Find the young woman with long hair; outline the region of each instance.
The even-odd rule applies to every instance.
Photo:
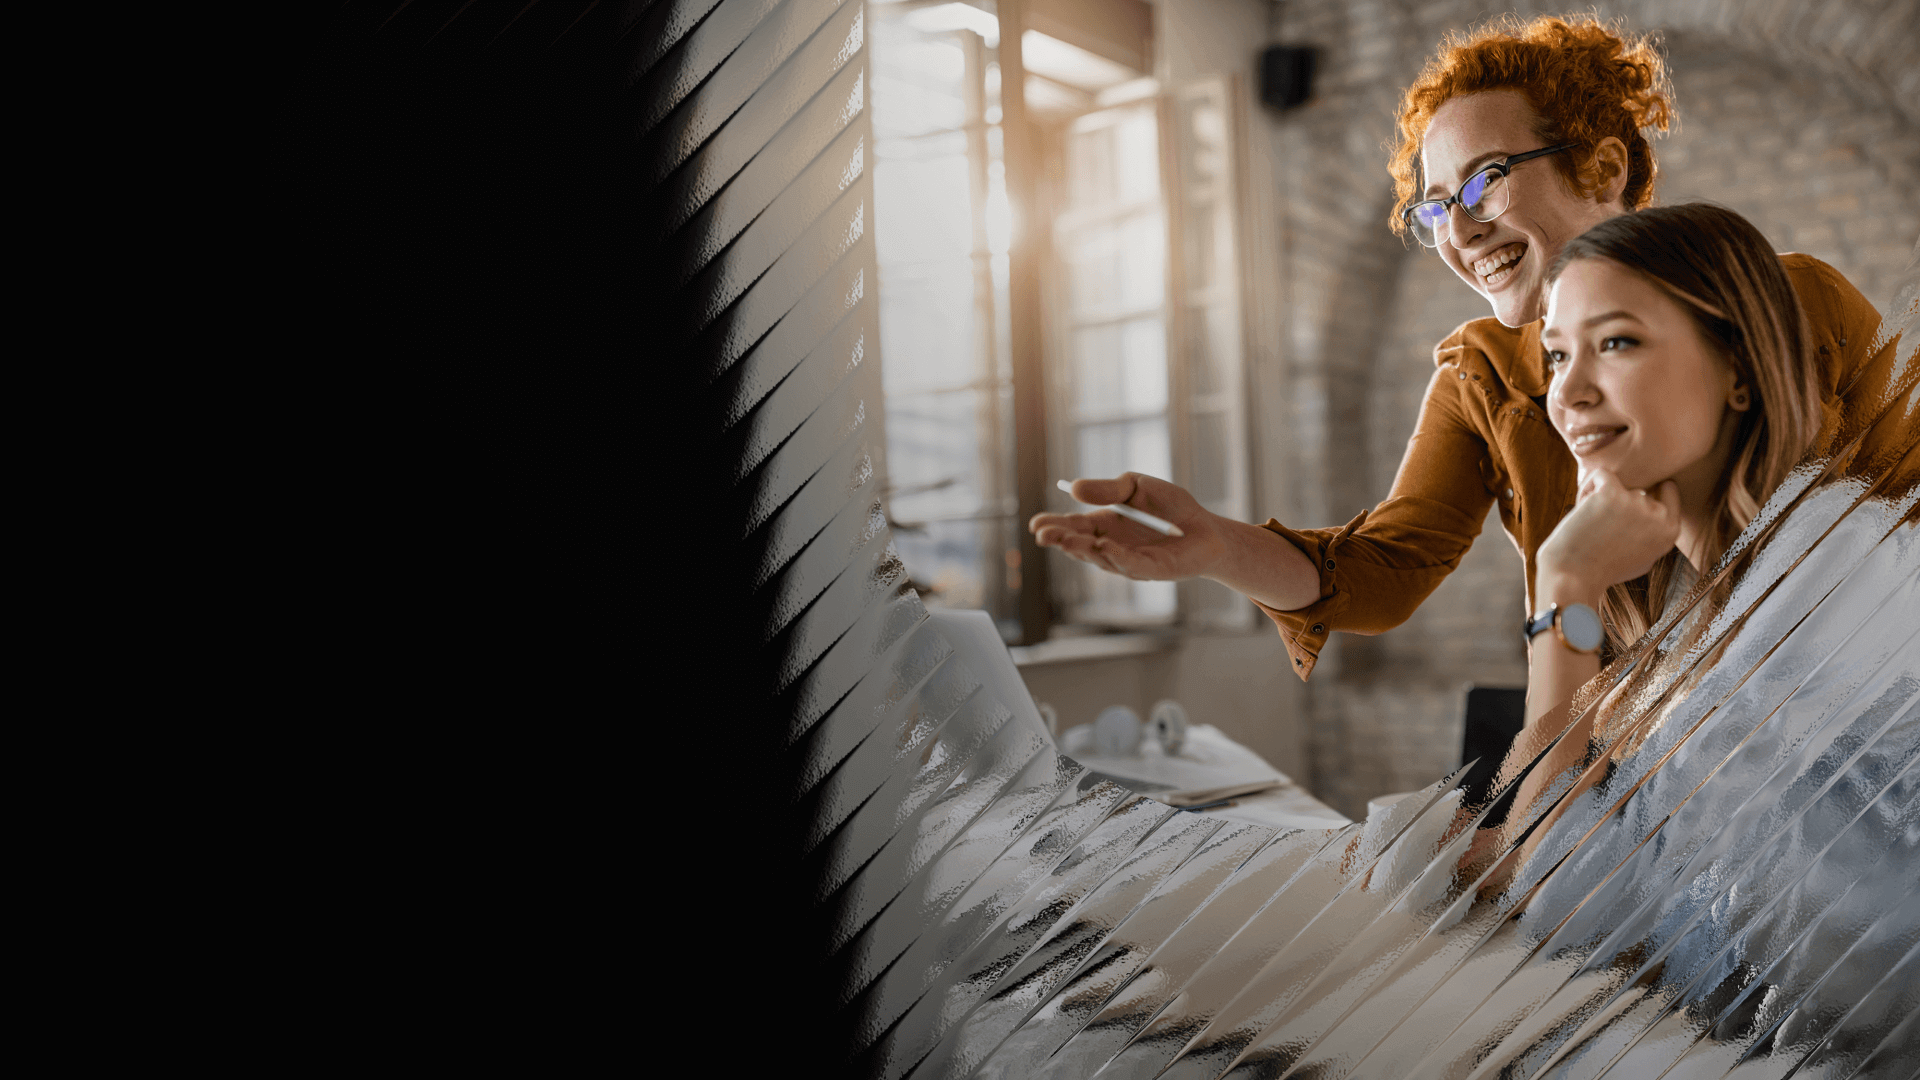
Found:
[[[1537,553],[1536,591],[1545,613],[1530,625],[1529,721],[1564,701],[1599,671],[1602,639],[1618,650],[1640,638],[1695,577],[1713,568],[1774,489],[1817,443],[1825,425],[1820,367],[1798,298],[1777,256],[1757,229],[1735,212],[1708,204],[1690,204],[1611,218],[1569,242],[1545,275],[1552,293],[1541,337],[1551,380],[1546,409],[1553,426],[1579,464],[1579,501],[1544,540]]]

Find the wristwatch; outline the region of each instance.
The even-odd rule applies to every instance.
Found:
[[[1540,633],[1551,627],[1561,642],[1568,648],[1579,653],[1594,653],[1604,641],[1604,630],[1601,620],[1593,608],[1581,603],[1572,603],[1564,606],[1555,603],[1526,621],[1525,632],[1528,643]]]

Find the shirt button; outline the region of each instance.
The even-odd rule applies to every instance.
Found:
[[[1514,497],[1514,493],[1513,489],[1509,488],[1506,491],[1506,498],[1511,501]]]
[[[1300,659],[1296,658],[1293,661],[1296,666],[1301,666],[1303,662]]]
[[[1336,565],[1335,560],[1330,558],[1325,561],[1326,568],[1330,570],[1335,569]]]
[[[1317,634],[1324,633],[1325,629],[1324,624],[1316,623],[1311,628],[1311,633]]]

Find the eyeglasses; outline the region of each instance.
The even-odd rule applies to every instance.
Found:
[[[1474,174],[1463,184],[1455,195],[1444,200],[1427,200],[1410,205],[1403,213],[1403,219],[1421,244],[1430,248],[1437,247],[1443,238],[1450,237],[1449,205],[1457,203],[1470,218],[1482,222],[1492,221],[1507,209],[1510,201],[1509,188],[1505,181],[1514,166],[1523,162],[1574,148],[1578,143],[1568,143],[1511,156],[1489,165]]]

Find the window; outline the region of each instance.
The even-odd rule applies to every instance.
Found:
[[[996,18],[968,4],[907,2],[869,6],[877,267],[887,416],[889,510],[902,559],[930,604],[989,610],[1009,637],[1017,637],[1018,507],[1014,495],[1005,317],[1010,223],[1000,142]]]
[[[1161,159],[1156,102],[1150,95],[1143,101],[1084,114],[1068,124],[1061,141],[1065,162],[1064,205],[1054,220],[1054,251],[1061,266],[1063,287],[1049,306],[1057,314],[1056,357],[1068,362],[1049,365],[1055,384],[1055,413],[1066,419],[1055,442],[1062,475],[1104,477],[1131,470],[1172,479],[1174,475],[1169,417],[1170,394],[1167,349],[1167,221],[1160,180]],[[1093,625],[1125,625],[1173,621],[1178,606],[1175,583],[1130,581],[1080,563],[1065,564],[1058,589],[1071,622]]]
[[[1174,382],[1175,477],[1210,511],[1241,521],[1251,517],[1244,292],[1240,238],[1242,233],[1235,141],[1239,104],[1232,81],[1216,77],[1181,88],[1163,100],[1163,113],[1171,115],[1172,232],[1181,239],[1170,267]],[[1253,625],[1255,610],[1248,601],[1217,583],[1196,580],[1182,584],[1182,616],[1189,626],[1242,629]]]
[[[1067,4],[1029,3],[1021,43],[1024,100],[1040,165],[1030,216],[1038,229],[1047,423],[1045,491],[1056,477],[1144,472],[1181,482],[1214,511],[1245,518],[1248,487],[1233,132],[1234,86],[1220,79],[1166,93],[1146,75],[1149,10],[1137,0]],[[1008,262],[1012,229],[1029,225],[1009,202],[1004,160],[997,16],[963,2],[869,2],[876,243],[887,416],[889,504],[901,556],[929,604],[987,609],[1009,640],[1045,636],[1020,622],[1024,517],[1013,430]],[[1052,622],[1086,630],[1166,624],[1245,626],[1253,613],[1245,601],[1210,583],[1131,582],[1062,558],[1050,563]],[[1045,508],[1067,510],[1072,502],[1056,492]]]

